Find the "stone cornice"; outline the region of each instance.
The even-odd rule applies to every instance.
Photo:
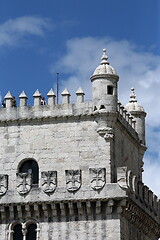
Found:
[[[147,236],[153,235],[153,231],[157,237],[160,237],[160,227],[159,222],[156,221],[144,211],[141,207],[137,206],[133,201],[129,200],[130,201],[127,201],[126,205],[124,208],[123,213],[122,215],[126,218],[127,218],[130,223],[134,224],[138,228],[146,234],[144,235],[149,235]]]
[[[30,203],[31,202],[25,203],[14,204],[6,205],[0,205],[0,223],[7,222],[11,222],[17,220],[26,220],[31,218],[47,220],[48,218],[52,219],[56,218],[64,222],[67,219],[71,219],[76,217],[78,221],[82,218],[87,220],[90,219],[92,220],[99,219],[103,216],[103,219],[107,219],[107,215],[113,214],[118,217],[118,214],[121,214],[126,204],[126,199],[118,199],[98,200],[89,199],[85,201],[78,200],[80,201],[46,201],[42,202],[42,201]]]

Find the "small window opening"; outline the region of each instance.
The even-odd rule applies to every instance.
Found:
[[[29,160],[27,160],[20,166],[19,171],[21,173],[27,173],[31,171],[32,172],[32,176],[33,186],[37,186],[38,185],[39,175],[39,168],[37,162],[31,159]]]
[[[113,86],[107,86],[107,92],[109,95],[113,95]]]
[[[106,106],[102,105],[100,106],[100,110],[103,109],[105,109],[105,107]]]
[[[98,110],[97,109],[96,105],[94,108],[94,111]]]

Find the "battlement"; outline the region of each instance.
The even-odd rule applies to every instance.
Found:
[[[82,116],[100,114],[107,111],[106,109],[102,109],[94,111],[93,106],[93,101],[84,101],[85,94],[80,87],[76,92],[77,98],[76,102],[71,102],[71,96],[68,90],[65,88],[63,92],[61,93],[62,97],[62,104],[57,104],[55,92],[51,89],[47,94],[47,101],[44,99],[38,89],[37,89],[33,95],[34,100],[33,102],[33,106],[27,106],[27,100],[28,98],[24,91],[19,95],[19,103],[16,102],[10,91],[6,95],[4,98],[3,104],[0,110],[0,122],[8,121],[35,120],[40,119],[42,120],[47,119]],[[128,112],[122,104],[118,100],[117,107],[117,116],[119,121],[127,130],[133,137],[137,139],[137,134],[135,130],[136,121],[132,115]]]
[[[118,119],[121,123],[131,134],[134,138],[137,138],[136,129],[136,122],[135,118],[131,115],[121,103],[122,102],[118,101],[117,106],[118,115]]]
[[[34,102],[33,106],[27,106],[27,101],[28,97],[26,95],[24,91],[20,94],[19,99],[20,99],[19,104],[17,102],[15,105],[15,100],[11,93],[12,92],[8,92],[4,98],[3,108],[2,106],[0,109],[0,120],[1,122],[5,121],[9,121],[36,119],[41,119],[58,117],[75,116],[90,114],[92,113],[92,102],[84,102],[84,95],[83,89],[79,88],[76,93],[77,97],[77,101],[75,103],[71,103],[70,100],[70,94],[66,88],[62,93],[62,103],[57,105],[56,101],[56,97],[52,89],[48,92],[47,96],[48,100],[46,102],[44,99],[41,94],[38,90],[33,94]]]
[[[37,89],[33,95],[34,101],[33,107],[34,106],[38,106],[42,105],[55,106],[53,105],[57,104],[57,98],[54,92],[51,88],[47,94],[47,96],[48,100],[46,102],[45,100],[41,93],[40,93],[38,89]],[[15,96],[14,98],[9,90],[8,92],[5,96],[2,105],[4,108],[17,107],[15,106],[23,107],[27,106],[27,100],[28,98],[25,92],[23,90],[22,92],[19,96],[19,104],[16,103]],[[62,97],[62,104],[66,104],[70,103],[70,95],[69,91],[65,88],[63,92],[61,93]],[[83,103],[84,101],[84,97],[85,93],[83,92],[82,88],[80,88],[76,91],[77,99],[77,103]]]
[[[130,198],[137,204],[144,207],[147,212],[159,221],[160,220],[159,215],[160,206],[160,202],[158,198],[143,182],[138,180],[138,178],[134,175],[133,175],[132,171],[127,169],[127,167],[118,167],[117,170],[117,181],[121,188],[127,190]]]

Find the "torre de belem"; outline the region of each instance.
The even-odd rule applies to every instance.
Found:
[[[92,91],[92,101],[84,101],[84,91],[80,88],[76,91],[77,99],[74,103],[70,102],[70,93],[66,88],[62,93],[62,103],[57,105],[56,96],[52,89],[47,93],[47,103],[42,105],[42,95],[38,90],[33,94],[34,102],[33,106],[27,106],[27,96],[24,91],[20,94],[18,105],[13,104],[13,95],[9,91],[4,98],[5,102],[4,106],[0,108],[0,227],[0,240],[157,240],[160,236],[160,206],[158,197],[142,182],[143,162],[143,156],[146,150],[145,139],[145,118],[146,114],[143,107],[139,105],[133,88],[132,88],[129,102],[125,107],[118,101],[117,87],[119,78],[114,68],[109,64],[105,48],[100,63],[91,77]]]

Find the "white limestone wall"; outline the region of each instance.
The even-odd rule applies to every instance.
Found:
[[[41,223],[40,239],[57,240],[65,240],[63,239],[70,240],[107,240],[120,240],[120,224],[119,220],[115,219],[110,219],[112,220],[107,220],[98,221],[100,220],[91,221],[93,220],[85,221],[85,220],[74,222],[76,221],[64,222],[56,222],[47,224],[47,223]]]
[[[6,224],[0,224],[0,239],[3,240],[8,240],[7,237],[7,232],[8,228],[7,230],[8,225]]]
[[[127,166],[129,170],[131,170],[134,175],[139,176],[137,175],[141,176],[140,165],[141,164],[140,161],[139,150],[137,145],[133,139],[131,138],[129,134],[125,132],[123,128],[119,128],[116,124],[115,131],[115,143],[114,147],[115,155],[115,163],[116,167],[123,166]]]
[[[82,173],[82,185],[88,187],[90,183],[89,172],[90,167],[100,168],[98,167],[106,168],[107,174],[107,183],[110,178],[110,163],[109,165],[110,156],[109,143],[106,143],[105,139],[97,134],[97,122],[90,120],[67,120],[62,119],[53,121],[48,122],[42,121],[35,122],[37,121],[18,123],[11,123],[9,127],[7,124],[0,126],[0,174],[9,174],[9,190],[16,191],[16,173],[21,162],[22,161],[27,158],[32,158],[36,160],[39,166],[39,177],[42,171],[50,171],[52,170],[57,171],[57,181],[58,179],[57,187],[66,187],[65,170],[74,170],[81,169]],[[39,184],[41,186],[41,180]]]

